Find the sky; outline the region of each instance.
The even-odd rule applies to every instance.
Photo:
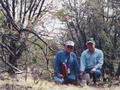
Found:
[[[61,30],[60,29],[65,27],[65,24],[64,24],[56,17],[49,13],[47,13],[44,17],[43,21],[45,21],[44,25],[45,27],[44,28],[40,26],[39,26],[35,29],[42,29],[43,31],[43,29],[47,31],[48,32],[50,37],[48,38],[50,39],[54,38],[59,35],[60,35]],[[51,12],[55,12],[63,7],[62,6],[61,0],[53,0],[52,5],[53,5],[53,9],[49,11]]]

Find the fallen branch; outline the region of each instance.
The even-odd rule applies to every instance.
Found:
[[[4,59],[4,56],[0,56],[0,57],[4,63],[16,71],[18,71],[18,73],[23,73],[23,71],[22,71],[8,62]]]

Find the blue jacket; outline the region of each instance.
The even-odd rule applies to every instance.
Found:
[[[85,69],[87,69],[94,68],[94,67],[98,69],[101,69],[103,64],[103,52],[100,50],[96,48],[95,49],[95,50],[93,54],[90,54],[89,50],[87,48],[86,50],[82,52],[80,60],[80,69],[81,71],[85,71]]]
[[[75,54],[72,52],[71,52],[69,56],[67,55],[66,51],[62,50],[64,51],[59,51],[56,55],[56,57],[54,63],[54,70],[55,76],[59,76],[57,75],[62,74],[62,64],[65,63],[66,64],[69,69],[70,67],[70,74],[74,73],[73,72],[77,75],[79,75],[79,70],[78,61]]]

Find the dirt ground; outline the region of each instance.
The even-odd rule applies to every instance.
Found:
[[[116,87],[110,87],[112,88],[105,87],[105,88],[94,86],[95,87],[89,86],[84,86],[84,87],[72,85],[57,85],[53,82],[50,82],[41,80],[38,84],[33,84],[35,83],[32,84],[28,82],[25,83],[25,82],[21,84],[19,83],[11,82],[13,83],[8,82],[4,83],[5,84],[0,85],[0,90],[120,90],[120,86]]]

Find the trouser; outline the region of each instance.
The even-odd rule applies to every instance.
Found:
[[[90,78],[93,78],[93,82],[96,83],[97,79],[99,79],[101,75],[102,74],[100,69],[97,69],[94,73],[90,73],[91,69],[86,69],[85,72],[89,74],[90,74]]]
[[[54,78],[55,83],[60,84],[66,84],[67,83],[76,84],[77,82],[75,75],[71,74],[72,75],[67,76],[69,77],[59,78],[56,76]]]

